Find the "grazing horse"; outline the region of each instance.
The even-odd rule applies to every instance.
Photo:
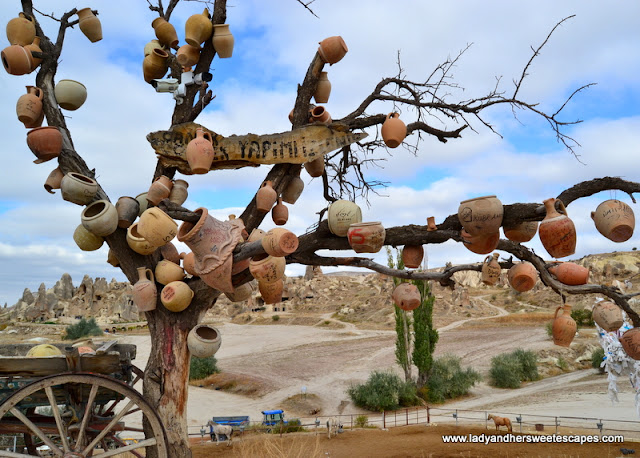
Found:
[[[328,437],[331,438],[332,434],[337,435],[340,424],[337,418],[338,417],[332,417],[327,420],[326,424],[327,424]]]
[[[508,432],[512,432],[512,427],[510,419],[506,417],[501,417],[490,414],[489,414],[487,418],[488,420],[493,419],[494,422],[496,427],[496,431],[498,431],[500,426],[506,426]]]
[[[233,430],[232,426],[228,425],[224,425],[218,424],[212,421],[209,421],[208,424],[213,429],[213,433],[216,439],[216,447],[220,442],[220,436],[222,435],[226,436],[227,440],[227,446],[231,445]]]

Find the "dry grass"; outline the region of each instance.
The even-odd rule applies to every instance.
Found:
[[[544,324],[548,322],[554,318],[553,314],[547,313],[543,313],[531,312],[529,313],[518,313],[507,315],[485,320],[485,322],[497,323],[520,324]]]
[[[270,385],[265,381],[261,379],[243,374],[238,374],[227,372],[223,372],[210,375],[207,379],[191,381],[189,385],[192,385],[211,389],[220,390],[236,394],[252,397],[258,397],[262,396],[270,391]]]
[[[318,458],[326,456],[321,449],[318,436],[312,438],[307,435],[284,439],[273,435],[265,435],[255,440],[249,440],[243,441],[234,447],[234,456],[243,457],[289,458]]]

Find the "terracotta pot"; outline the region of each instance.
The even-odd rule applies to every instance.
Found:
[[[589,275],[589,268],[587,268],[571,262],[559,262],[555,265],[548,268],[548,271],[554,275],[561,283],[568,285],[583,285],[588,283]]]
[[[126,239],[127,243],[131,249],[139,254],[144,255],[149,255],[153,253],[157,249],[158,248],[150,243],[139,234],[138,229],[138,223],[136,222],[130,226],[127,230],[127,234]]]
[[[503,231],[506,238],[512,241],[523,243],[532,240],[537,232],[538,226],[538,221],[525,221],[511,226],[503,225]]]
[[[552,327],[552,333],[555,346],[556,345],[565,347],[569,347],[574,337],[577,330],[577,324],[571,317],[571,305],[558,306],[555,313],[555,318]],[[561,315],[557,314],[562,311]]]
[[[635,360],[640,360],[640,328],[633,328],[628,330],[624,333],[620,339],[620,342],[625,352],[630,357]]]
[[[195,270],[195,257],[193,251],[188,253],[181,253],[180,257],[182,258],[182,262],[184,270],[190,275],[194,276],[198,276]]]
[[[152,26],[159,41],[163,45],[174,49],[178,49],[178,43],[179,43],[176,31],[172,24],[171,24],[163,18],[159,17],[152,21]]]
[[[8,40],[11,45],[16,45],[25,46],[32,43],[36,36],[36,31],[35,24],[32,17],[20,11],[17,18],[13,18],[7,23],[6,30],[6,35]]]
[[[179,265],[167,260],[162,260],[156,265],[155,272],[155,277],[157,282],[163,285],[166,285],[174,281],[180,281],[184,279],[185,273],[183,268]]]
[[[318,52],[323,61],[332,65],[340,61],[345,56],[348,51],[347,46],[341,36],[332,36],[321,41],[318,50]]]
[[[118,226],[118,214],[114,205],[106,200],[98,200],[85,207],[81,214],[81,222],[86,229],[98,236],[105,237],[115,232]]]
[[[328,78],[328,72],[321,72],[318,81],[317,85],[316,90],[313,96],[316,103],[328,103],[331,91],[331,84]]]
[[[174,263],[180,266],[181,258],[174,244],[169,242],[161,247],[160,247],[162,258]]]
[[[31,71],[34,71],[41,63],[43,59],[42,58],[33,56],[33,52],[43,53],[40,47],[40,37],[36,36],[31,44],[24,46],[27,51],[31,53],[32,64],[31,65]]]
[[[168,215],[163,211],[157,207],[153,207],[146,210],[140,217],[138,224],[138,230],[139,234],[156,247],[162,246],[169,242],[177,235],[178,227],[177,223]]]
[[[635,217],[632,208],[624,202],[616,200],[607,200],[599,205],[595,212],[591,212],[591,217],[594,221],[596,228],[602,235],[611,240],[618,243],[624,242],[630,239],[633,234],[635,226]]]
[[[172,202],[181,205],[185,202],[188,196],[188,192],[187,190],[188,186],[188,182],[180,179],[176,179],[173,184],[171,191],[168,198]]]
[[[546,210],[546,215],[539,227],[539,237],[544,247],[551,256],[555,258],[562,258],[574,254],[576,245],[576,230],[573,222],[566,214],[562,214],[555,210],[555,202],[558,201],[562,211],[566,213],[566,210],[562,202],[554,198],[543,200]]]
[[[282,198],[278,198],[277,203],[272,209],[272,218],[275,224],[280,226],[286,224],[288,220],[289,213],[287,208],[282,202]]]
[[[256,199],[256,208],[258,212],[265,213],[269,212],[275,203],[277,199],[277,192],[272,188],[272,182],[267,180],[262,183],[260,188],[256,194],[255,201]]]
[[[318,157],[318,158],[303,164],[306,171],[312,177],[319,177],[323,175],[325,168],[324,157]]]
[[[56,194],[52,190],[61,188],[61,182],[64,176],[62,172],[59,167],[55,168],[48,176],[44,184],[44,187],[46,191],[52,194]]]
[[[422,262],[424,255],[424,249],[422,245],[404,245],[402,252],[402,258],[404,266],[412,269],[419,268]]]
[[[181,312],[189,306],[193,298],[194,293],[186,283],[182,281],[173,281],[162,288],[160,297],[163,304],[169,311],[176,312]]]
[[[148,192],[145,192],[141,193],[136,196],[136,200],[138,201],[140,207],[138,215],[139,217],[148,207],[148,202],[147,198]]]
[[[286,261],[284,257],[278,257],[266,255],[263,254],[252,258],[249,264],[249,268],[252,275],[256,280],[263,282],[273,282],[283,278],[286,265]]]
[[[261,240],[263,248],[264,248],[266,253],[272,256],[281,257],[289,255],[297,250],[299,242],[298,238],[295,234],[284,228],[274,228],[269,230]]]
[[[255,228],[248,237],[247,242],[253,242],[259,240],[261,240],[266,234],[267,233],[263,230],[258,228]]]
[[[145,57],[151,53],[152,53],[153,49],[160,49],[164,50],[163,45],[156,39],[149,41],[144,47],[143,51]]]
[[[317,106],[311,110],[311,114],[312,122],[318,122],[327,125],[331,124],[332,119],[329,113],[325,108],[321,106]]]
[[[234,45],[234,38],[229,29],[229,24],[214,24],[213,38],[212,40],[213,46],[217,54],[221,58],[228,58],[232,57]]]
[[[55,97],[58,104],[63,109],[72,111],[76,110],[82,106],[86,100],[87,96],[87,91],[85,86],[81,83],[73,80],[63,79],[56,84],[54,91]]]
[[[213,141],[210,132],[206,132],[201,128],[196,128],[196,137],[189,142],[186,149],[186,157],[193,174],[206,174],[210,169],[214,156],[214,152],[212,142]]]
[[[503,217],[503,207],[499,199],[494,195],[470,199],[461,202],[458,211],[458,219],[468,234],[472,236],[494,234],[499,231]]]
[[[189,17],[185,23],[185,41],[193,47],[199,48],[200,44],[212,37],[213,31],[213,26],[208,9],[205,8],[202,14],[196,14]]]
[[[90,8],[83,8],[77,12],[79,19],[79,25],[80,29],[87,38],[92,42],[96,42],[102,40],[102,29],[100,20],[96,17]]]
[[[118,216],[118,226],[122,228],[127,228],[134,222],[138,215],[139,207],[139,203],[135,198],[127,196],[123,196],[118,199],[115,206]]]
[[[155,310],[157,298],[157,289],[151,269],[143,267],[139,267],[137,268],[139,279],[133,286],[132,298],[137,307],[140,312]]]
[[[406,311],[410,311],[419,307],[421,303],[421,297],[418,288],[413,284],[404,282],[398,285],[394,290],[392,294],[392,298],[396,306]]]
[[[511,287],[519,292],[525,292],[531,290],[535,285],[538,278],[538,274],[534,266],[529,262],[524,261],[517,263],[508,270],[508,280]]]
[[[107,263],[108,263],[114,267],[119,267],[120,263],[118,259],[112,249],[111,248],[108,250]]]
[[[187,344],[191,355],[200,358],[207,358],[213,356],[219,349],[221,345],[221,335],[218,329],[212,326],[201,324],[193,328],[189,333],[187,339]]]
[[[602,328],[608,332],[615,332],[623,325],[624,321],[622,311],[615,303],[608,301],[602,301],[595,304],[592,310],[592,319]]]
[[[498,262],[499,254],[494,252],[493,255],[485,258],[482,268],[481,273],[481,279],[484,284],[492,286],[496,284],[500,277],[501,271],[501,267]]]
[[[395,148],[401,145],[407,133],[406,125],[399,118],[399,114],[395,112],[388,114],[386,119],[381,128],[381,133],[385,144],[390,148]]]
[[[25,126],[34,124],[39,120],[43,113],[42,106],[43,92],[40,88],[33,86],[26,86],[27,92],[18,99],[16,106],[16,113],[18,118]]]
[[[386,232],[381,222],[361,222],[359,223],[354,223],[350,225],[347,234],[349,244],[356,253],[375,253],[381,250],[384,243]]]
[[[24,124],[25,128],[31,129],[39,127],[42,127],[42,124],[44,120],[44,112],[43,110],[37,120],[36,119],[33,123],[29,122]]]
[[[58,157],[62,150],[62,136],[57,127],[39,127],[29,131],[27,134],[27,145],[37,158],[34,162],[37,164],[49,161],[54,158]]]
[[[162,79],[167,72],[168,68],[168,63],[167,61],[169,54],[161,48],[153,48],[150,54],[147,55],[143,60],[143,75],[146,82],[149,83],[154,79]]]
[[[345,200],[337,200],[330,205],[328,209],[328,224],[330,232],[335,235],[342,237],[346,237],[351,224],[362,222],[362,215],[360,207],[353,202]]]
[[[304,184],[303,180],[299,176],[300,169],[298,171],[298,175],[291,178],[289,182],[286,186],[281,195],[283,201],[290,204],[295,204],[304,189]]]
[[[179,48],[176,54],[176,57],[180,65],[185,68],[194,66],[198,63],[200,56],[200,47],[195,47],[189,44],[185,44]]]
[[[266,304],[272,304],[280,302],[282,299],[282,295],[284,284],[282,279],[269,283],[265,282],[258,282],[258,287],[261,295],[263,299]]]
[[[85,205],[92,201],[98,190],[98,185],[96,181],[91,178],[75,172],[69,172],[61,179],[61,193],[63,200],[65,200],[80,205]]]
[[[254,289],[251,283],[245,283],[240,286],[236,287],[234,293],[224,293],[230,301],[235,302],[242,302],[249,299],[252,294]]]
[[[30,51],[24,47],[19,45],[12,45],[0,51],[0,57],[7,73],[14,75],[24,75],[32,72],[34,67],[33,58]]]
[[[463,245],[469,250],[477,254],[488,254],[495,250],[499,242],[500,233],[496,232],[488,235],[482,234],[483,235],[471,236],[464,228],[461,232],[461,236],[463,240]]]
[[[435,217],[433,216],[431,216],[427,218],[427,230],[428,232],[435,231],[437,230],[437,226],[435,222]]]
[[[94,251],[99,249],[104,243],[104,239],[100,236],[94,234],[88,230],[80,223],[75,230],[73,236],[74,241],[82,251]]]
[[[154,205],[158,205],[160,201],[164,199],[169,197],[173,184],[170,178],[166,176],[162,175],[154,180],[147,193],[147,200],[150,204]]]

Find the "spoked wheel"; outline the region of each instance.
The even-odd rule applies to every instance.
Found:
[[[89,373],[70,373],[44,377],[16,391],[0,405],[0,430],[24,433],[28,454],[2,451],[2,456],[15,457],[52,456],[66,458],[104,458],[127,452],[141,458],[148,455],[147,451],[154,450],[159,458],[167,458],[167,447],[164,429],[158,415],[142,396],[130,386],[104,375]],[[145,439],[142,428],[147,423],[152,431],[152,436]],[[48,449],[47,454],[39,452],[41,448]]]

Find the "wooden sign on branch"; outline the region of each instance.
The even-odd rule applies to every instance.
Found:
[[[182,174],[193,174],[186,159],[186,149],[189,142],[196,137],[196,129],[200,127],[206,132],[210,133],[213,140],[214,157],[211,169],[232,169],[263,164],[276,164],[281,163],[302,164],[318,158],[330,152],[361,140],[366,137],[366,133],[353,133],[342,124],[324,125],[310,125],[287,132],[265,135],[250,134],[238,136],[223,137],[196,123],[187,123],[174,126],[171,130],[148,133],[147,139],[157,154],[163,166],[177,168]]]

